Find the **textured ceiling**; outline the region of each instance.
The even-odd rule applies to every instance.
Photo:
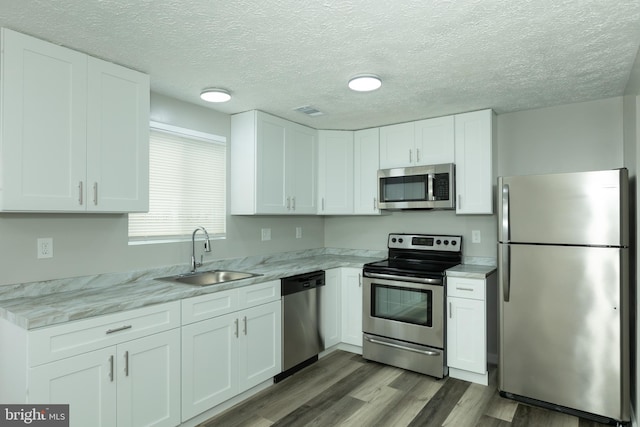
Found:
[[[0,0],[0,25],[51,41],[151,74],[152,91],[228,113],[258,109],[320,129],[358,129],[491,107],[500,113],[622,95],[640,44],[640,2],[636,0],[316,0]],[[345,86],[349,77],[361,73],[375,73],[383,78],[383,88],[371,93],[353,93]],[[202,87],[217,86],[230,90],[234,98],[228,103],[212,106],[198,99]],[[308,117],[292,109],[308,104],[326,113],[322,116]]]

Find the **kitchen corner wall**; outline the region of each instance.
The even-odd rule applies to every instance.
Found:
[[[86,214],[14,214],[0,213],[0,286],[10,284],[124,271],[138,270],[167,265],[184,264],[186,271],[191,255],[191,242],[128,246],[128,215]],[[322,217],[245,217],[227,216],[227,239],[212,241],[212,252],[205,257],[205,261],[324,247],[324,222]],[[230,142],[230,116],[204,107],[152,93],[151,100],[151,120],[223,136]],[[36,259],[36,240],[42,237],[53,237],[54,257],[50,259]],[[272,240],[261,241],[261,228],[270,228]],[[302,239],[295,238],[295,227],[303,227]]]
[[[494,169],[494,178],[503,175],[517,175],[580,171],[619,168],[624,166],[623,155],[623,97],[616,97],[594,101],[497,115],[497,139]],[[451,211],[399,211],[387,216],[377,217],[330,217],[325,220],[325,243],[326,247],[386,249],[386,237],[390,232],[449,233],[463,235],[464,257],[478,257],[496,259],[497,243],[497,215],[456,215]],[[481,243],[471,243],[471,230],[481,230]]]

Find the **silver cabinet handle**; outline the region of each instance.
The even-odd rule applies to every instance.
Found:
[[[79,200],[79,205],[83,205],[83,181],[79,181],[78,190],[79,188],[79,197],[78,202]]]
[[[416,161],[419,162],[420,162],[420,153],[419,148],[416,148]]]
[[[290,197],[287,197],[286,200],[286,209],[289,210],[290,210]]]
[[[449,302],[449,317],[451,320],[452,316],[452,304],[453,303]]]
[[[362,276],[359,272],[358,277],[359,287],[362,287]]]
[[[457,291],[458,290],[467,291],[474,291],[474,289],[473,288],[465,287],[460,287],[456,286]]]
[[[373,210],[375,211],[377,208],[377,199],[375,196],[373,199]]]
[[[114,357],[112,354],[109,359],[110,369],[109,374],[109,378],[112,383],[114,380]]]
[[[244,316],[244,334],[247,335],[247,318],[248,317]]]
[[[98,206],[98,183],[94,181],[93,190],[94,195],[93,199],[94,205]]]
[[[458,206],[457,206],[458,208],[462,208],[462,197],[459,193],[458,198]]]
[[[324,211],[325,209],[325,199],[326,198],[322,197],[321,202],[321,210]]]
[[[110,334],[126,330],[132,328],[132,325],[125,325],[118,328],[106,330],[106,334]]]
[[[125,376],[129,376],[129,353],[127,350],[125,353]]]
[[[412,161],[412,149],[409,149],[409,163],[413,162]]]
[[[292,198],[292,210],[294,210],[295,212],[296,206],[296,199],[294,195]]]
[[[239,337],[239,320],[237,319],[235,319],[235,336],[238,337]]]

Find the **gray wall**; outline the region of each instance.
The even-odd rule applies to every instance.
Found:
[[[152,267],[185,263],[185,269],[190,259],[191,247],[189,242],[130,246],[128,242],[128,230],[127,215],[84,214],[10,214],[0,214],[0,285],[141,269]],[[207,261],[211,260],[323,247],[324,243],[324,226],[322,217],[263,217],[259,218],[239,217],[227,217],[227,239],[213,241],[211,254],[207,254]],[[230,116],[196,105],[182,102],[157,94],[151,94],[151,119],[160,122],[230,137]],[[36,259],[36,239],[40,237],[52,237],[54,242],[54,257],[50,259]],[[260,230],[263,226],[271,228],[272,241],[260,241]],[[303,228],[303,237],[299,239],[294,238],[297,225]]]

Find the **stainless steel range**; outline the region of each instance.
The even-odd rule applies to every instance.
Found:
[[[461,263],[462,255],[462,237],[449,235],[389,234],[388,239],[388,259],[364,265],[363,271],[363,358],[368,359],[441,378],[447,374],[445,363],[445,270]]]

